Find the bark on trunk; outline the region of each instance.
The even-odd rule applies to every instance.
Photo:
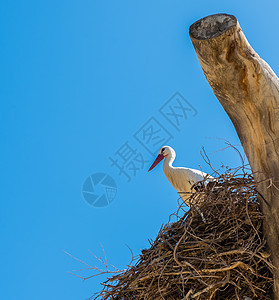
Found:
[[[251,47],[241,29],[237,20],[234,16],[225,14],[217,14],[201,19],[190,26],[190,36],[204,73],[216,96],[232,121],[245,151],[256,180],[259,181],[269,178],[273,180],[262,184],[257,188],[268,203],[261,199],[263,212],[265,216],[264,228],[269,249],[273,263],[277,269],[274,273],[274,299],[279,300],[279,171],[279,79],[268,65]]]

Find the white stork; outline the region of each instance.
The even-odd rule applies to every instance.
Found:
[[[165,175],[169,181],[176,190],[184,202],[189,206],[190,203],[187,201],[194,191],[193,192],[192,186],[196,183],[201,182],[206,186],[210,181],[214,181],[213,177],[201,171],[193,169],[181,167],[173,167],[172,164],[176,156],[174,149],[169,146],[164,146],[159,150],[159,154],[151,166],[148,172],[152,170],[161,160],[165,159],[163,165],[163,170]]]

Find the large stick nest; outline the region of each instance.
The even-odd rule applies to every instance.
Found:
[[[261,212],[256,185],[251,176],[247,175],[237,176],[227,174],[222,176],[212,185],[194,194],[191,198],[195,204],[187,212],[183,211],[186,207],[181,207],[176,215],[178,220],[162,227],[157,237],[148,249],[143,250],[134,266],[128,266],[128,269],[113,276],[103,283],[104,288],[97,298],[108,299],[235,299],[271,299],[272,281],[272,265],[265,247],[266,243],[263,236],[263,216]]]

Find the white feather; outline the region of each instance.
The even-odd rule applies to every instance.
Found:
[[[179,167],[173,167],[172,164],[176,156],[175,152],[172,148],[168,146],[161,147],[160,153],[162,153],[162,149],[164,149],[163,152],[166,155],[164,160],[163,169],[165,175],[174,188],[175,188],[182,199],[189,206],[188,200],[191,195],[196,191],[192,189],[193,185],[198,182],[202,182],[206,185],[211,181],[215,180],[214,178],[206,173],[202,172],[202,171],[189,168]]]

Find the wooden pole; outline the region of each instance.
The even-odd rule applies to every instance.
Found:
[[[276,268],[274,272],[274,299],[279,300],[279,171],[279,79],[265,61],[252,49],[234,16],[225,14],[215,14],[199,20],[190,26],[190,36],[203,71],[216,96],[233,123],[247,156],[256,181],[270,179],[259,185],[258,189],[266,201],[260,197],[263,212],[265,217],[264,224],[265,234],[272,261]]]

